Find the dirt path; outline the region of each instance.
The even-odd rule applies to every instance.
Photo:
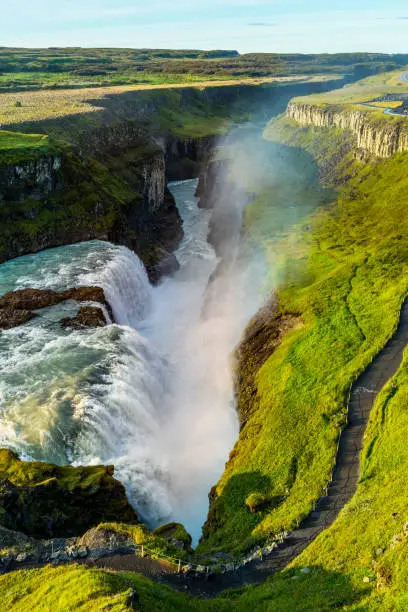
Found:
[[[299,529],[291,533],[281,546],[268,557],[251,563],[239,570],[221,575],[198,578],[187,578],[165,570],[159,572],[158,578],[169,585],[197,596],[214,596],[228,588],[235,588],[264,581],[271,574],[282,569],[299,555],[321,532],[332,524],[345,504],[352,498],[356,490],[360,472],[360,453],[363,443],[363,437],[369,418],[371,409],[379,392],[385,384],[397,371],[401,363],[404,349],[408,342],[408,299],[402,307],[400,320],[396,333],[385,347],[352,386],[350,396],[348,425],[341,434],[332,483],[328,488],[327,495],[319,499],[315,511],[310,514]],[[139,560],[133,555],[104,558],[96,562],[97,566],[119,570],[144,572]]]

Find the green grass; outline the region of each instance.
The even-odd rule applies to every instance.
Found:
[[[40,570],[20,571],[0,577],[0,586],[2,594],[0,605],[0,611],[11,610],[25,612],[29,609],[35,611],[47,611],[51,610],[68,612],[80,610],[86,612],[99,612],[104,609],[114,612],[122,612],[135,610],[160,611],[184,610],[192,612],[198,610],[217,610],[229,609],[224,606],[219,607],[215,604],[200,603],[157,583],[153,587],[152,582],[136,574],[118,574],[95,569],[87,569],[82,566],[72,565],[68,567],[53,568],[49,567]],[[140,603],[133,606],[130,599],[132,591],[136,592]]]
[[[97,529],[107,529],[115,532],[119,534],[125,534],[137,545],[144,545],[149,555],[154,558],[157,556],[158,558],[167,557],[172,562],[177,562],[179,559],[187,561],[189,547],[191,543],[191,538],[182,525],[174,523],[169,525],[164,525],[154,530],[154,532],[149,531],[146,526],[142,524],[134,525],[129,525],[121,523],[101,523]],[[171,538],[182,540],[187,545],[185,549],[178,548],[171,542]],[[168,533],[171,529],[172,533]]]
[[[408,94],[408,83],[400,79],[402,72],[407,71],[407,66],[402,66],[397,70],[392,72],[382,73],[368,77],[339,89],[334,90],[324,93],[301,97],[293,99],[295,103],[307,103],[325,106],[338,107],[342,109],[350,108],[362,102],[368,102],[382,96],[389,94]]]
[[[48,136],[41,134],[26,134],[15,132],[0,130],[0,164],[16,163],[20,160],[29,160],[45,154],[49,154],[53,148],[50,144]]]
[[[194,50],[112,49],[53,48],[47,49],[15,49],[2,47],[0,51],[0,91],[8,92],[51,88],[92,87],[136,84],[187,83],[197,81],[261,78],[324,74],[338,76],[346,73],[361,78],[370,74],[395,69],[408,62],[408,55],[363,54],[359,53],[330,55],[272,54],[240,54],[236,51],[214,50],[210,51]]]
[[[257,542],[268,540],[281,530],[292,529],[308,514],[330,480],[339,432],[345,421],[347,393],[352,382],[391,336],[397,324],[400,306],[408,288],[408,227],[404,211],[407,205],[408,181],[406,173],[408,154],[404,153],[382,162],[373,161],[357,169],[354,160],[349,159],[350,180],[339,190],[336,204],[304,218],[280,235],[273,235],[276,225],[275,210],[288,202],[288,193],[283,190],[283,200],[278,188],[248,206],[246,230],[266,250],[272,277],[279,286],[279,316],[291,314],[301,318],[302,325],[286,334],[279,346],[258,372],[256,379],[256,395],[250,417],[241,434],[216,490],[218,495],[201,550],[227,550],[237,552]],[[347,166],[341,161],[339,173],[334,172],[333,158],[345,145],[342,133],[320,130],[322,149],[327,151],[328,176],[344,177]],[[271,511],[267,509],[253,515],[244,505],[250,493],[286,496],[286,500]],[[308,144],[311,151],[317,148],[317,129],[293,128],[291,143]]]

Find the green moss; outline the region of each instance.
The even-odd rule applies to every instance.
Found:
[[[167,557],[177,563],[179,559],[184,560],[188,560],[188,553],[190,552],[191,538],[182,525],[174,523],[157,529],[152,532],[144,525],[130,525],[123,523],[102,523],[98,528],[108,529],[120,534],[125,534],[138,545],[144,545],[150,556]],[[176,545],[172,540],[182,540],[186,545],[184,549]]]
[[[184,549],[191,553],[191,548],[192,540],[191,535],[188,533],[183,525],[179,523],[172,522],[167,524],[162,525],[154,530],[153,534],[161,537],[165,539],[171,543],[178,542],[182,543]]]
[[[137,522],[137,516],[128,502],[123,486],[113,478],[113,466],[101,466],[83,467],[61,466],[36,461],[32,462],[21,461],[15,453],[6,449],[0,449],[0,523],[7,528],[21,531],[31,536],[42,537],[79,535],[102,520],[117,518],[131,522]]]

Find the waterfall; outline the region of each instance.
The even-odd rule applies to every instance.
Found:
[[[151,289],[146,271],[140,259],[126,247],[114,247],[114,256],[100,268],[97,261],[95,266],[91,267],[92,271],[81,275],[78,279],[78,283],[82,285],[98,285],[104,289],[105,296],[112,309],[115,321],[119,324],[134,327],[146,316],[150,305],[151,297]],[[94,259],[91,254],[89,258]]]
[[[258,299],[255,294],[248,312],[248,285],[245,270],[228,269],[229,279],[217,277],[214,299],[208,294],[208,283],[218,264],[217,256],[207,240],[211,211],[199,209],[194,194],[197,182],[187,181],[171,186],[183,219],[185,236],[176,254],[181,265],[180,270],[153,288],[138,257],[127,248],[100,241],[93,241],[49,250],[16,259],[0,266],[0,293],[26,287],[60,290],[79,285],[102,286],[113,311],[115,323],[96,329],[72,330],[60,328],[59,319],[77,313],[78,304],[70,301],[42,310],[38,318],[0,335],[0,444],[14,449],[26,458],[78,465],[114,464],[116,477],[125,485],[129,499],[143,519],[152,527],[169,520],[183,521],[197,542],[208,507],[208,492],[218,479],[238,432],[233,396],[230,355],[249,316],[256,310]],[[202,309],[207,296],[209,303],[204,317]]]

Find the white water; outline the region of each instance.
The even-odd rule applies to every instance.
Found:
[[[177,253],[182,269],[157,287],[151,288],[140,260],[127,249],[97,241],[64,247],[21,258],[0,266],[0,292],[26,287],[46,287],[61,289],[82,284],[103,286],[118,324],[95,330],[69,331],[61,329],[57,320],[77,311],[78,304],[69,302],[41,311],[41,317],[21,327],[2,333],[0,339],[0,444],[14,448],[26,457],[75,464],[114,463],[117,477],[126,485],[129,498],[145,521],[153,526],[171,520],[183,522],[196,541],[208,509],[208,492],[220,476],[238,430],[233,398],[230,356],[248,319],[258,308],[261,298],[254,288],[255,270],[234,260],[226,275],[221,275],[213,285],[203,318],[202,313],[208,280],[217,265],[215,253],[206,240],[210,212],[198,209],[194,196],[196,181],[186,181],[172,186],[184,223],[185,237]]]

